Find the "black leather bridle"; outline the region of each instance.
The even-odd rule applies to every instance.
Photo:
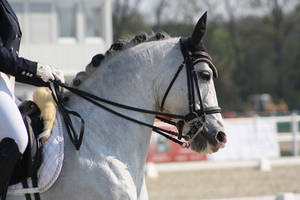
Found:
[[[178,131],[178,137],[179,141],[182,137],[186,140],[194,139],[199,133],[205,129],[207,124],[206,117],[207,114],[212,114],[221,113],[221,108],[217,106],[213,107],[204,107],[200,89],[198,82],[198,77],[195,70],[195,65],[200,62],[206,62],[212,70],[215,78],[217,76],[217,72],[216,68],[212,62],[212,60],[208,53],[204,51],[191,51],[188,45],[188,38],[185,39],[181,38],[180,41],[180,46],[184,59],[183,63],[180,66],[167,89],[162,100],[160,109],[163,110],[164,105],[169,92],[181,71],[185,66],[187,75],[188,99],[189,114],[185,115],[184,120],[179,120],[176,124]],[[182,134],[183,125],[187,123],[191,127],[190,131],[184,136]],[[196,109],[196,105],[195,96],[197,95],[199,102],[200,109]],[[196,94],[195,93],[196,89]]]
[[[187,78],[189,113],[186,115],[180,115],[137,108],[122,104],[116,103],[92,94],[67,85],[57,81],[53,81],[53,87],[50,86],[53,96],[64,119],[68,133],[76,149],[79,150],[82,142],[84,131],[84,121],[78,113],[67,109],[64,104],[64,102],[60,88],[64,88],[103,109],[125,119],[150,128],[168,139],[185,147],[189,147],[189,143],[181,141],[182,137],[187,141],[191,140],[196,137],[199,133],[205,130],[207,125],[206,116],[208,114],[213,114],[220,113],[221,109],[218,107],[204,107],[198,82],[198,78],[193,66],[199,62],[207,62],[213,72],[215,77],[217,76],[217,71],[214,65],[213,65],[211,57],[204,51],[198,51],[194,52],[190,51],[187,44],[187,40],[180,39],[180,45],[184,60],[178,69],[170,84],[167,88],[161,103],[161,111],[163,109],[166,99],[173,85],[183,68],[186,67]],[[122,114],[102,104],[107,104],[112,106],[137,112],[156,115],[159,120],[166,122],[172,125],[176,125],[178,132],[167,130],[138,120]],[[80,133],[79,135],[73,126],[70,115],[80,118],[82,123]],[[183,136],[182,131],[185,124],[188,124],[191,128],[187,134]],[[200,109],[196,109],[195,96],[197,95],[199,101]],[[176,122],[165,118],[177,119]]]

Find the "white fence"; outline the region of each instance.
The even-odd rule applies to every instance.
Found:
[[[299,146],[300,136],[299,132],[300,126],[299,128],[300,120],[300,115],[297,115],[295,112],[290,115],[292,116],[276,117],[275,116],[276,122],[283,123],[290,123],[290,131],[288,132],[284,132],[278,133],[277,138],[278,142],[288,142],[293,141],[293,155],[295,156],[299,156]]]
[[[209,156],[209,159],[214,160],[238,160],[253,159],[272,158],[276,158],[280,156],[279,142],[292,142],[294,156],[299,156],[299,129],[298,125],[300,121],[300,116],[294,113],[289,116],[273,116],[265,117],[255,116],[251,118],[228,118],[224,120],[225,127],[228,139],[228,142],[226,147],[218,152]]]

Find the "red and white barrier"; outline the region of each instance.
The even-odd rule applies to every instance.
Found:
[[[179,145],[172,142],[157,134],[153,132],[149,149],[148,155],[147,162],[161,163],[166,162],[172,162],[193,161],[197,161],[206,160],[206,155],[197,153],[192,151],[189,149],[183,148]],[[176,131],[176,128],[165,123],[160,122],[156,122],[155,125],[168,130],[175,131]]]

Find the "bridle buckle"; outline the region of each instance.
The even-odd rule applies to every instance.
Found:
[[[203,115],[198,116],[200,115],[196,112],[192,112],[194,113],[190,113],[189,115],[191,114],[195,116],[194,118],[188,121],[184,121],[189,125],[187,126],[191,127],[189,131],[185,136],[187,139],[193,141],[201,132],[209,130],[208,129],[207,127],[208,123],[203,116]]]

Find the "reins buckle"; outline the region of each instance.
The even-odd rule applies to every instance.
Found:
[[[190,119],[184,121],[188,124],[188,125],[190,128],[189,132],[184,136],[187,140],[194,140],[201,132],[206,131],[207,131],[208,128],[207,127],[208,123],[207,122],[203,116],[198,116],[200,115],[196,112],[193,112],[188,115],[191,115],[187,117],[189,117],[193,115],[194,117]]]
[[[191,112],[184,117],[184,122],[187,123],[193,123],[194,120],[199,118],[199,114],[196,112]]]

